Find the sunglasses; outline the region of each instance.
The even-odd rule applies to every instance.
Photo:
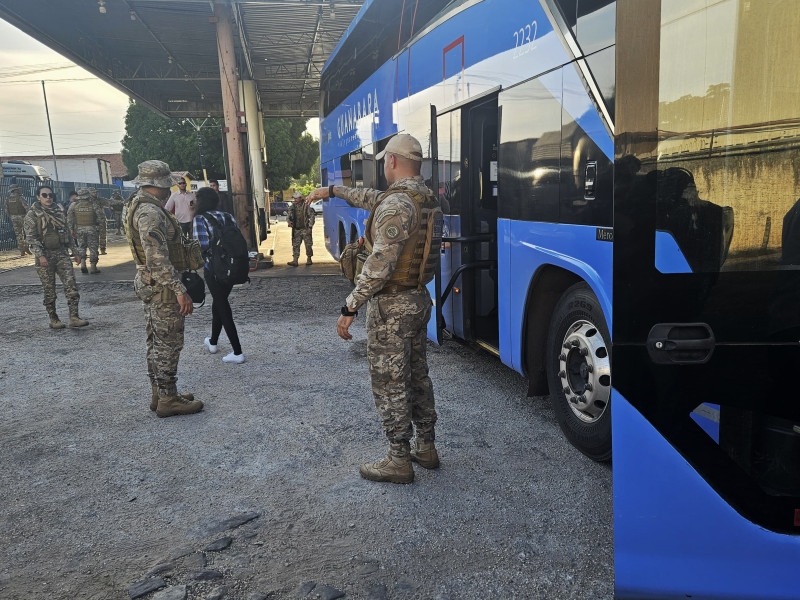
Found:
[[[178,183],[179,187],[181,185],[185,186],[187,184],[184,182],[180,182]]]
[[[53,193],[41,193],[40,196],[44,198],[54,198],[57,196]]]

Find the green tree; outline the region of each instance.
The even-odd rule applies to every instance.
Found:
[[[134,178],[138,170],[138,164],[146,160],[156,159],[167,162],[174,171],[188,171],[199,178],[202,174],[196,130],[188,120],[162,117],[143,105],[131,101],[125,118],[126,132],[122,142],[122,157],[130,178]],[[308,134],[304,133],[307,119],[264,119],[267,153],[266,175],[273,191],[285,190],[291,185],[292,179],[308,173],[319,160],[319,144]],[[200,131],[205,165],[209,178],[226,179],[224,159],[222,150],[221,119],[208,119]]]
[[[308,172],[319,158],[319,145],[309,134],[304,133],[307,119],[264,119],[264,127],[266,140],[267,156],[266,176],[269,180],[271,191],[275,192],[287,189],[292,185],[292,178],[298,178]]]
[[[131,178],[137,176],[138,164],[146,160],[161,160],[169,164],[173,171],[188,171],[198,177],[202,176],[202,169],[196,129],[185,119],[164,118],[142,105],[131,100],[125,118],[126,133],[122,141],[122,158]],[[221,122],[217,119],[207,119],[200,131],[204,161],[209,178],[225,179],[225,170],[222,149]]]

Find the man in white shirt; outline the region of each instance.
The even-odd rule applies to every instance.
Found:
[[[192,224],[195,212],[195,194],[191,192],[186,192],[186,181],[181,178],[178,183],[179,190],[171,194],[165,205],[165,209],[174,213],[184,234],[188,237],[192,237]]]

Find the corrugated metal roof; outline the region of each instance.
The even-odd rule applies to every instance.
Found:
[[[129,95],[168,116],[189,117],[222,116],[222,98],[216,37],[212,3],[207,0],[104,0],[105,13],[100,13],[98,0],[0,0],[1,17]],[[361,7],[363,0],[233,0],[223,3],[231,6],[235,21],[234,32],[238,69],[242,79],[256,79],[265,117],[312,117],[318,114],[320,73],[326,60]]]

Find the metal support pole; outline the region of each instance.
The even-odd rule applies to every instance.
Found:
[[[41,80],[43,92],[45,108],[52,153],[56,180],[57,182],[59,179],[58,170],[56,157],[51,126],[48,106],[45,87],[45,81]]]
[[[255,250],[253,230],[253,206],[247,191],[247,175],[237,113],[239,109],[239,90],[236,66],[231,10],[229,5],[215,4],[214,9],[216,20],[219,65],[221,81],[226,143],[230,168],[229,177],[229,192],[233,200],[235,217],[241,231],[251,250]]]

